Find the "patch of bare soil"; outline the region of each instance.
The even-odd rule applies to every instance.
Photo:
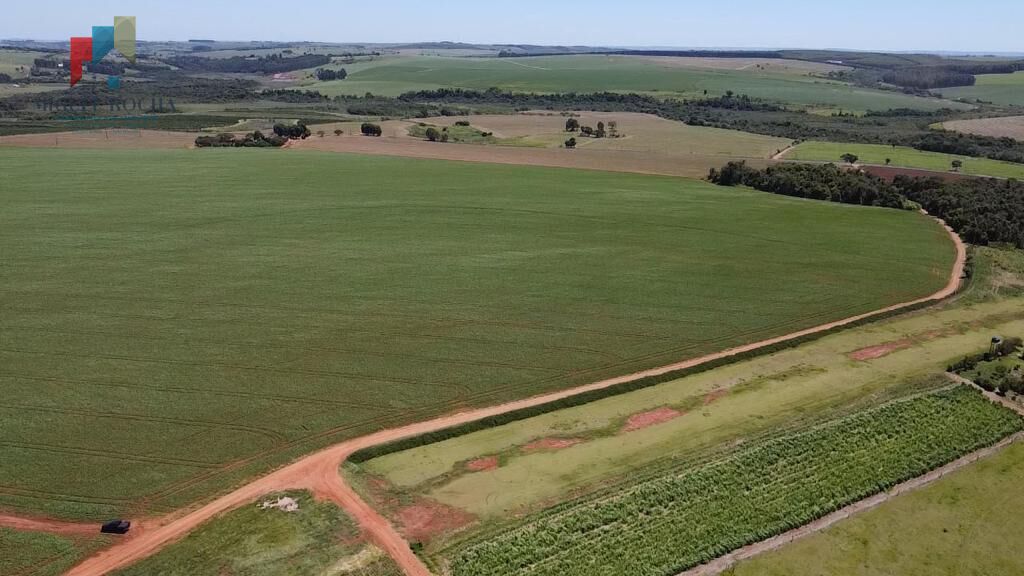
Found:
[[[584,439],[574,438],[567,439],[565,438],[544,438],[522,446],[521,450],[526,453],[541,451],[551,451],[565,449],[583,443]]]
[[[635,414],[628,419],[626,424],[621,430],[621,432],[627,433],[670,421],[683,415],[683,413],[668,407],[663,407],[651,411]]]
[[[880,358],[888,355],[894,352],[912,347],[914,344],[914,340],[906,339],[860,349],[849,354],[850,358],[857,361],[865,361]]]
[[[957,181],[970,178],[976,178],[974,176],[953,172],[945,172],[887,166],[860,165],[859,169],[864,172],[869,173],[889,181],[894,180],[896,176],[923,177],[937,177],[947,181]]]
[[[497,456],[489,456],[487,457],[479,458],[468,462],[465,466],[466,470],[473,472],[478,472],[492,470],[499,467],[499,460]]]
[[[409,541],[428,542],[435,537],[461,528],[470,524],[475,520],[474,516],[456,508],[432,500],[424,499],[413,505],[402,509],[396,515],[400,526],[400,530]]]
[[[714,390],[706,395],[704,399],[704,404],[705,406],[709,405],[726,396],[729,394],[729,389],[724,388]]]

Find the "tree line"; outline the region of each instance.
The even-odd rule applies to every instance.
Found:
[[[316,70],[315,74],[318,80],[323,81],[344,80],[348,74],[346,69],[342,68],[339,70],[320,68]]]
[[[708,181],[725,186],[745,185],[758,190],[783,195],[851,204],[908,209],[923,208],[933,215],[944,220],[966,241],[973,244],[1007,243],[1024,249],[1024,182],[977,178],[948,181],[938,178],[897,176],[891,183],[879,177],[859,171],[841,168],[832,164],[783,164],[759,170],[740,162],[730,162],[722,168],[710,170]]]
[[[315,54],[302,55],[293,57],[283,57],[275,53],[267,57],[252,58],[240,56],[228,58],[212,58],[196,56],[184,55],[163,59],[163,62],[187,71],[226,73],[274,74],[324,66],[331,63],[331,56]]]

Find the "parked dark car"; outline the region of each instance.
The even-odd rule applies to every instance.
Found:
[[[105,523],[101,527],[101,533],[110,534],[126,534],[129,530],[131,526],[131,522],[126,520],[116,519]]]

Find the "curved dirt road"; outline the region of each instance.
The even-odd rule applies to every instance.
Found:
[[[660,375],[850,324],[876,315],[952,296],[959,288],[966,259],[966,246],[953,231],[942,223],[956,247],[957,255],[949,281],[943,289],[931,296],[777,337],[669,365],[569,389],[491,407],[459,413],[372,434],[344,442],[306,457],[254,481],[199,508],[183,514],[175,514],[165,520],[144,524],[143,529],[80,563],[68,572],[66,576],[101,576],[150,556],[165,546],[183,537],[200,525],[215,516],[252,502],[269,493],[292,489],[308,489],[320,497],[330,499],[352,516],[371,540],[390,555],[408,576],[430,576],[430,572],[412,551],[404,539],[387,520],[357,495],[340,474],[339,467],[355,451],[513,411],[548,403],[587,392],[606,388],[647,377]]]

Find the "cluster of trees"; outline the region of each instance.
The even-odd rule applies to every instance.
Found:
[[[616,121],[610,121],[607,126],[603,121],[598,121],[596,129],[589,126],[581,125],[576,118],[568,118],[564,127],[566,132],[578,132],[583,136],[598,138],[603,138],[608,137],[613,138],[617,138],[621,136],[618,131],[618,126]],[[572,138],[573,145],[569,146],[567,141],[566,143],[567,147],[575,147],[575,138]]]
[[[742,162],[730,162],[720,170],[712,169],[707,180],[722,186],[744,185],[763,191],[789,196],[852,204],[898,208],[908,207],[897,189],[881,178],[857,171],[847,170],[831,164],[818,165],[806,164],[783,164],[760,170],[751,167]]]
[[[382,134],[382,129],[380,125],[368,122],[361,125],[361,133],[366,136],[380,137]]]
[[[748,166],[743,162],[729,162],[724,168],[711,170],[708,178],[711,182],[725,186],[744,185],[763,191],[790,196],[853,204],[898,208],[923,208],[931,214],[944,220],[966,241],[974,244],[1007,243],[1024,249],[1024,182],[975,178],[947,181],[937,178],[916,178],[897,176],[891,183],[873,175],[832,165],[784,164],[759,170]]]
[[[646,112],[661,115],[661,111],[673,110],[679,107],[694,107],[754,111],[782,111],[781,107],[769,102],[730,92],[723,96],[688,100],[661,99],[651,96],[632,93],[627,94],[606,92],[580,94],[575,92],[547,94],[520,93],[491,88],[484,91],[446,88],[411,92],[400,95],[398,99],[409,102],[436,102],[478,104],[498,104],[525,110],[540,108],[544,109]]]
[[[445,128],[439,131],[435,126],[426,127],[425,136],[429,142],[448,142],[450,137],[447,128]]]
[[[937,88],[961,86],[973,86],[976,82],[975,74],[1010,74],[1024,69],[1024,61],[1010,62],[967,62],[962,61],[954,63],[897,68],[882,74],[882,81],[904,87],[927,90]]]
[[[293,125],[287,125],[279,123],[274,125],[273,130],[276,136],[288,139],[306,139],[311,135],[311,131],[305,123],[300,121]]]
[[[98,62],[89,62],[85,65],[88,72],[92,73],[116,76],[121,76],[125,74],[127,67],[124,63],[107,60],[103,60]]]
[[[9,75],[5,73],[0,73],[0,83],[11,83],[14,79]]]
[[[901,175],[892,183],[905,198],[919,204],[930,213],[944,220],[968,242],[975,244],[1007,243],[1024,249],[1024,182],[1013,180],[1004,181],[992,179],[970,178],[949,182],[938,178],[910,178]]]
[[[977,80],[973,74],[958,71],[939,66],[933,66],[925,67],[916,67],[895,69],[885,73],[881,77],[883,82],[903,87],[925,90],[961,86],[973,86]]]
[[[322,68],[316,69],[316,76],[318,80],[323,81],[343,80],[348,77],[346,69],[335,70]]]
[[[1017,163],[1024,163],[1024,143],[1008,137],[1000,138],[946,131],[931,131],[910,140],[908,144],[916,149],[962,156],[981,157]]]
[[[225,133],[214,136],[200,136],[195,141],[195,145],[200,148],[209,147],[279,147],[284,145],[289,139],[278,135],[265,136],[259,130],[244,136],[236,136],[229,133]]]
[[[317,91],[311,90],[302,91],[296,90],[277,89],[273,90],[263,90],[257,94],[260,98],[277,102],[281,102],[301,104],[311,104],[329,102],[330,98]]]
[[[1019,366],[1011,371],[1006,365],[1000,364],[992,369],[988,376],[980,374],[974,376],[973,381],[983,389],[1002,395],[1012,392],[1024,396],[1024,371]],[[1003,358],[1016,355],[1024,343],[1020,337],[1011,337],[1003,340],[994,346],[990,351],[967,356],[948,367],[947,371],[963,375],[969,372],[974,372],[981,365],[985,363],[996,362]]]
[[[182,55],[162,60],[165,63],[187,71],[228,73],[275,74],[310,68],[322,67],[331,63],[331,56],[312,54],[303,55],[292,57],[287,57],[275,54],[265,57],[254,58],[239,56],[228,58],[212,58],[197,56]]]

